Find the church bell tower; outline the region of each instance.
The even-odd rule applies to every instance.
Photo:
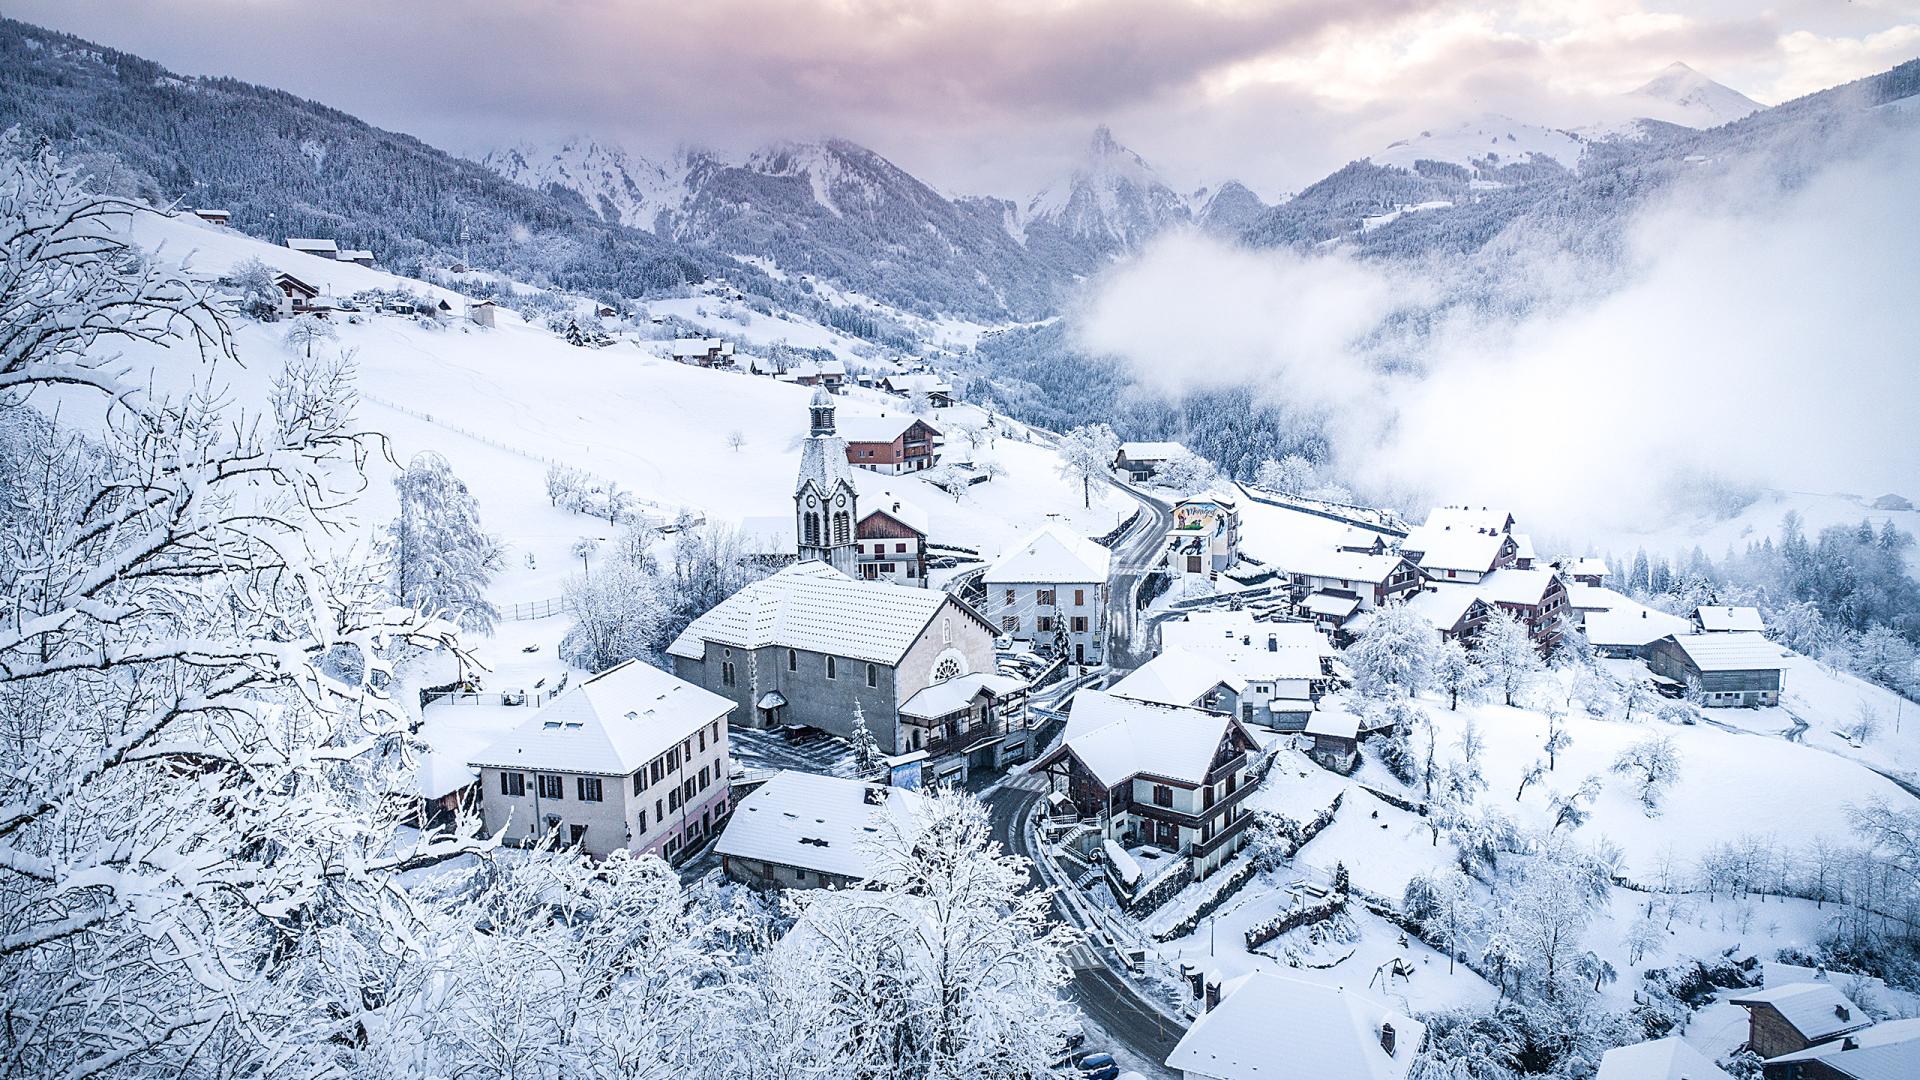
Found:
[[[845,440],[836,434],[833,396],[823,387],[817,389],[809,405],[810,433],[802,446],[802,457],[794,491],[797,552],[800,562],[823,561],[851,577],[858,575],[858,549],[854,531],[858,521],[857,494]]]

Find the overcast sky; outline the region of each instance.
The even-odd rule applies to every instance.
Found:
[[[147,56],[181,73],[229,75],[289,90],[462,153],[585,134],[657,154],[683,142],[734,152],[770,138],[839,134],[865,144],[947,191],[1026,195],[1069,166],[1095,124],[1104,122],[1178,187],[1238,177],[1271,198],[1424,127],[1492,111],[1531,121],[1573,124],[1678,59],[1768,105],[1874,72],[1920,55],[1920,0],[1790,0],[1763,8],[1749,0],[1570,0],[1492,5],[1436,0],[321,0],[8,0],[4,13]]]

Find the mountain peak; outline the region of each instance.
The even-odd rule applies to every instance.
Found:
[[[1098,157],[1126,151],[1114,138],[1111,129],[1103,123],[1094,128],[1088,147],[1089,156]]]
[[[1627,95],[1638,104],[1655,106],[1649,111],[1652,118],[1699,128],[1714,127],[1737,120],[1763,108],[1761,104],[1699,72],[1683,62],[1675,61],[1646,83]]]

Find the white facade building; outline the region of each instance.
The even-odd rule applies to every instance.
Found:
[[[1048,524],[1018,544],[990,566],[983,575],[986,615],[1001,633],[1042,653],[1069,656],[1077,664],[1099,664],[1104,651],[1107,586],[1111,565],[1111,551],[1056,524]]]
[[[634,659],[578,683],[469,762],[480,775],[482,821],[487,832],[526,844],[550,834],[599,858],[621,849],[673,856],[704,838],[725,813],[729,793],[728,715],[735,706],[730,701]]]

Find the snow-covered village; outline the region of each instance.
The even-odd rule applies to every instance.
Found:
[[[1756,10],[1680,0],[1579,4],[859,3],[324,5],[20,1],[0,25],[0,1077],[892,1080],[1915,1080],[1920,1077],[1920,552],[1920,12],[1901,2]]]

